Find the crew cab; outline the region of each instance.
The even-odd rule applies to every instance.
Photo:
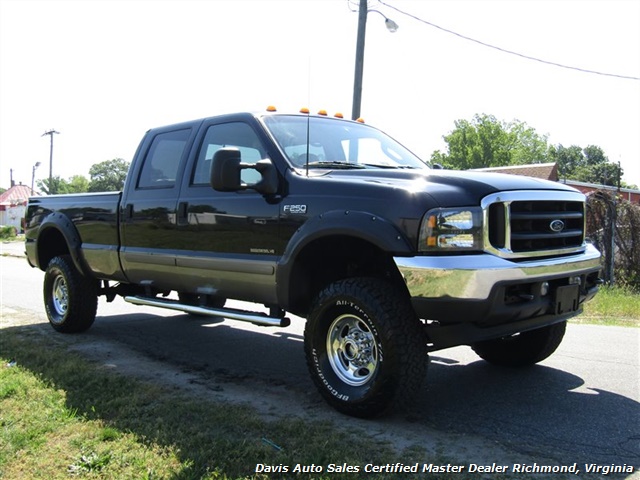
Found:
[[[517,176],[433,169],[388,135],[362,122],[305,113],[270,112],[226,114],[152,129],[144,135],[134,157],[122,192],[32,197],[26,211],[26,251],[29,264],[44,271],[44,306],[53,329],[65,333],[86,331],[96,318],[98,296],[123,297],[126,302],[244,321],[277,328],[289,325],[287,312],[305,318],[304,347],[309,372],[322,397],[334,408],[351,416],[370,417],[412,404],[425,378],[429,352],[467,344],[483,359],[494,364],[521,367],[541,361],[553,353],[562,341],[567,320],[581,312],[583,304],[595,295],[599,283],[600,253],[585,240],[585,196],[559,183]],[[266,306],[250,310],[224,307],[231,298]]]

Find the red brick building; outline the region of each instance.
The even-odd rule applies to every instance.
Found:
[[[477,171],[485,171],[527,176],[559,182],[577,189],[586,195],[595,191],[603,190],[618,194],[618,198],[628,201],[635,204],[640,204],[640,190],[625,188],[618,189],[617,187],[601,185],[562,179],[561,181],[558,177],[557,163],[540,164],[520,165],[479,169],[474,169]]]
[[[623,188],[618,189],[617,187],[600,185],[574,181],[575,180],[562,180],[561,182],[578,190],[586,195],[598,190],[602,190],[617,194],[619,199],[625,200],[635,204],[640,204],[640,190],[638,190]]]
[[[474,171],[480,171],[502,173],[525,176],[554,181],[558,182],[558,171],[556,163],[546,163],[542,164],[514,165],[513,166],[497,167],[478,169],[474,169]]]

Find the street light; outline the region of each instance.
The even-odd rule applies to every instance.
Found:
[[[368,10],[368,12],[374,12],[379,14],[384,18],[385,22],[385,26],[390,33],[395,33],[398,29],[399,28],[398,24],[384,15],[380,12],[376,10]]]
[[[52,170],[53,148],[53,136],[54,134],[58,134],[61,132],[56,131],[52,129],[43,134],[42,136],[50,135],[50,158],[49,167],[50,165],[49,174],[49,184],[48,186],[49,194],[53,193],[52,190]]]
[[[37,168],[41,165],[41,162],[37,161],[33,166],[32,171],[31,191],[31,195],[35,194],[34,193],[34,186],[35,172]]]
[[[363,69],[365,38],[367,15],[371,11],[379,14],[385,18],[385,25],[390,33],[395,33],[399,27],[394,21],[386,17],[380,12],[376,10],[368,10],[368,5],[367,0],[360,0],[358,14],[358,26],[356,52],[353,99],[352,114],[352,119],[355,120],[360,117],[362,94]]]

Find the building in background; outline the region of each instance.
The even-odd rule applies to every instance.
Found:
[[[625,200],[635,204],[640,204],[640,190],[595,184],[588,183],[567,179],[559,179],[557,163],[545,163],[543,164],[515,165],[516,166],[497,167],[478,169],[472,171],[478,171],[502,173],[520,175],[549,180],[565,184],[574,188],[587,195],[596,191],[606,191],[612,194],[616,194],[618,199]]]
[[[21,233],[23,229],[22,221],[25,216],[26,205],[29,197],[37,194],[28,186],[20,184],[11,186],[11,187],[0,195],[0,226],[11,226],[15,227],[17,232]]]

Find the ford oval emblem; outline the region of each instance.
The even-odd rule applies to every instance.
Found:
[[[561,220],[557,219],[550,222],[549,227],[551,231],[558,233],[564,230],[565,226],[565,223]]]

